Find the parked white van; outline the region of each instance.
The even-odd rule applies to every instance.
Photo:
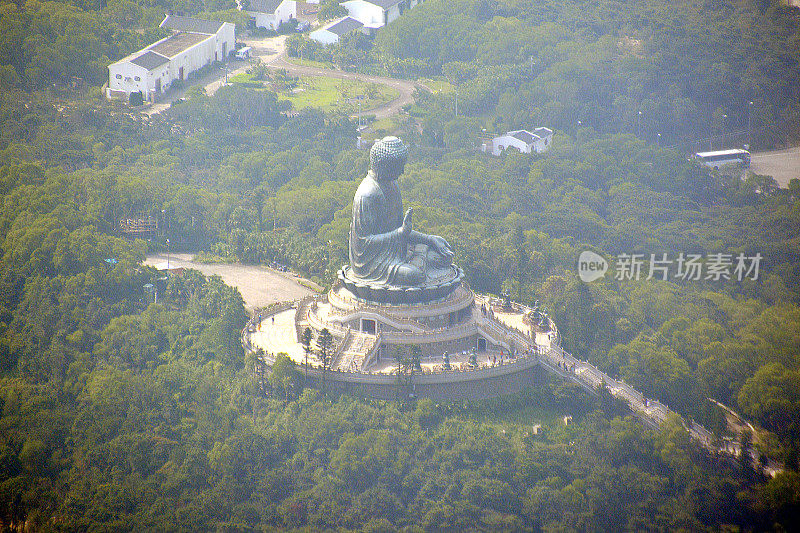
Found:
[[[246,46],[237,51],[236,54],[236,58],[239,59],[246,59],[251,57],[252,49],[252,47]]]

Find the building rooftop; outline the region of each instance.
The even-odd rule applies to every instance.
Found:
[[[536,140],[540,138],[539,136],[525,130],[520,130],[513,132],[509,132],[512,136],[523,142],[527,144],[533,144]]]
[[[541,138],[548,136],[553,134],[553,131],[551,129],[544,127],[539,127],[535,129],[533,133],[537,135]]]
[[[402,2],[404,0],[363,0],[369,3],[376,5],[386,10],[390,9],[393,6]]]
[[[739,155],[745,152],[744,150],[740,149],[725,149],[727,150],[722,150],[701,152],[697,152],[695,155],[699,157],[719,156],[734,155]]]
[[[249,11],[261,13],[274,13],[280,5],[284,0],[250,0],[249,6],[245,11]]]
[[[150,46],[148,49],[168,58],[172,58],[195,45],[212,37],[206,34],[190,33],[177,33],[166,39]]]
[[[197,33],[209,35],[216,34],[225,22],[199,19],[188,17],[172,15],[167,15],[160,25],[161,27],[181,32]]]
[[[149,50],[144,53],[130,60],[130,62],[148,70],[151,71],[168,62],[168,58]]]
[[[350,17],[346,17],[341,20],[333,24],[326,29],[330,32],[335,34],[341,36],[356,30],[362,27],[364,25],[362,23]]]

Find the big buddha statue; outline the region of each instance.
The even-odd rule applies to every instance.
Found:
[[[439,236],[422,233],[413,229],[412,209],[404,210],[397,180],[404,170],[409,150],[397,137],[386,137],[373,144],[370,153],[370,169],[355,193],[349,241],[349,253],[350,265],[340,272],[340,280],[359,297],[380,302],[395,303],[411,303],[444,297],[457,286],[462,276],[461,270],[452,264],[454,253],[445,239]]]

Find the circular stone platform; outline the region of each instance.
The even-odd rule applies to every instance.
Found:
[[[539,354],[549,349],[551,337],[527,329],[522,319],[526,310],[521,308],[508,313],[493,312],[492,299],[474,294],[464,282],[444,298],[427,304],[377,304],[360,299],[338,282],[327,294],[280,305],[256,315],[243,332],[243,344],[248,351],[258,351],[260,361],[269,368],[278,353],[286,353],[304,374],[309,385],[352,394],[387,399],[396,398],[402,380],[405,394],[450,400],[486,398],[510,393],[535,383],[541,377]],[[334,336],[333,355],[327,369],[323,369],[316,349],[309,354],[307,368],[304,350],[298,339],[306,328],[311,328],[315,340],[324,327]],[[421,369],[404,378],[399,374],[397,354],[408,355],[413,345],[421,348]],[[446,370],[442,355],[448,352],[450,368]]]
[[[352,294],[361,299],[376,303],[397,304],[413,304],[438,300],[444,298],[459,286],[463,278],[463,270],[456,265],[450,265],[451,271],[450,275],[428,284],[416,287],[387,286],[383,284],[371,283],[353,276],[349,265],[345,265],[338,273],[338,279]]]
[[[549,348],[550,337],[538,335],[526,327],[522,319],[526,310],[520,309],[504,315],[490,310],[494,307],[488,298],[473,293],[465,283],[461,283],[445,297],[428,303],[379,304],[359,298],[339,282],[326,294],[281,305],[255,318],[242,334],[247,350],[262,350],[262,361],[269,367],[277,353],[286,353],[314,382],[341,382],[341,390],[377,397],[391,397],[398,383],[398,358],[410,356],[414,346],[419,348],[420,366],[413,379],[414,387],[421,387],[419,394],[434,397],[462,397],[459,384],[470,383],[471,391],[463,397],[483,397],[502,394],[530,383],[532,376],[529,371],[538,364],[538,352]],[[306,328],[311,328],[314,340],[326,328],[333,336],[332,358],[324,371],[316,349],[308,357],[309,368],[305,368],[306,354],[298,339]],[[445,365],[443,355],[447,352],[449,369]]]

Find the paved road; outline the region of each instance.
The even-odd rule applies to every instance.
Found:
[[[302,298],[314,292],[298,282],[299,278],[288,273],[279,272],[264,266],[248,265],[235,263],[229,264],[209,264],[194,262],[192,254],[169,254],[169,267],[180,267],[196,269],[208,276],[216,274],[220,276],[226,284],[239,289],[248,310],[269,305],[273,303]],[[161,254],[147,256],[144,265],[159,266],[165,264],[168,256]]]
[[[284,69],[295,75],[328,77],[340,79],[349,79],[375,83],[396,89],[399,93],[398,97],[390,102],[376,108],[361,111],[354,115],[375,115],[377,120],[398,114],[403,106],[413,102],[413,92],[417,87],[427,88],[423,85],[407,80],[368,75],[339,70],[297,65],[285,60],[285,46],[286,34],[274,37],[245,39],[241,42],[253,49],[252,54],[270,67],[276,69]],[[173,101],[183,97],[189,87],[203,84],[207,95],[213,95],[225,82],[225,68],[216,71],[212,72],[183,89],[170,92],[163,101],[153,105],[143,112],[148,115],[156,114],[168,108]],[[228,64],[228,77],[244,72],[251,66],[250,61],[230,60]]]
[[[787,188],[791,179],[800,179],[800,147],[795,147],[790,149],[767,152],[753,153],[751,157],[751,170],[757,174],[772,176],[781,188]]]

